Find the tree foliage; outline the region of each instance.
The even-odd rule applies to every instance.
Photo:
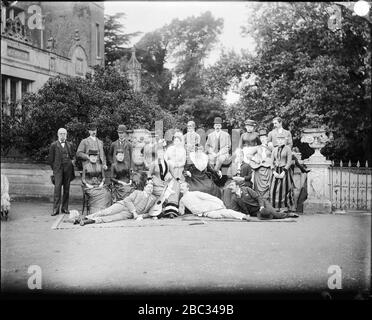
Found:
[[[24,121],[23,126],[19,133],[22,138],[20,149],[38,160],[45,160],[50,143],[55,140],[58,128],[63,127],[67,129],[69,137],[77,146],[81,140],[87,136],[87,125],[92,122],[96,123],[98,127],[98,137],[104,141],[106,151],[111,142],[117,138],[117,126],[124,123],[130,129],[142,128],[153,129],[155,120],[163,119],[165,128],[170,128],[176,125],[175,119],[168,113],[164,111],[153,101],[142,94],[136,93],[132,90],[126,77],[119,74],[114,68],[108,67],[104,68],[96,66],[93,77],[86,79],[75,77],[62,77],[50,78],[38,92],[27,96],[22,103],[28,116]]]
[[[370,27],[366,21],[343,8],[341,29],[334,31],[328,28],[329,15],[328,11],[329,3],[258,3],[252,9],[249,20],[243,31],[253,36],[257,43],[257,56],[249,58],[245,63],[246,71],[256,77],[255,83],[244,86],[241,91],[242,97],[240,102],[227,108],[226,114],[232,123],[239,124],[247,117],[255,119],[263,126],[269,127],[271,119],[275,116],[281,116],[294,136],[295,143],[299,144],[301,130],[306,127],[317,127],[323,125],[333,133],[334,140],[322,151],[332,159],[350,159],[355,161],[370,158],[371,131],[370,62],[370,40],[369,35]]]
[[[213,127],[214,119],[215,117],[224,115],[224,109],[225,105],[223,100],[220,98],[213,98],[206,96],[199,95],[193,98],[186,99],[184,103],[180,106],[179,110],[179,114],[180,120],[186,126],[187,121],[191,120],[195,121],[196,127],[208,129]]]
[[[105,15],[104,29],[105,51],[105,65],[112,65],[114,61],[121,58],[127,51],[124,46],[128,46],[132,37],[138,36],[142,32],[126,33],[124,32],[125,28],[118,20],[125,17],[125,13],[117,13],[113,15]]]
[[[205,88],[203,76],[204,72],[204,61],[218,39],[218,35],[221,34],[223,26],[223,20],[214,18],[209,11],[197,16],[189,17],[183,20],[175,19],[168,24],[152,32],[145,34],[136,45],[138,49],[138,59],[141,63],[144,70],[144,82],[146,85],[147,93],[156,96],[160,105],[164,108],[176,114],[180,106],[188,99],[194,98],[199,95],[207,95]]]

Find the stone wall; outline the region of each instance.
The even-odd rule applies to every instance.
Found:
[[[51,76],[64,75],[75,75],[74,69],[75,67],[71,62],[71,60],[51,52],[37,48],[13,39],[3,37],[1,40],[1,74],[32,81],[32,87],[30,91],[37,91]],[[12,55],[17,52],[24,53],[23,57],[16,58]]]
[[[10,196],[13,200],[32,200],[47,201],[52,203],[53,199],[53,193],[54,187],[50,179],[52,172],[49,165],[38,163],[19,163],[1,162],[1,173],[6,175],[9,181],[10,188],[9,192]],[[70,194],[71,203],[82,203],[81,175],[79,171],[75,171],[76,179],[71,183]],[[295,168],[294,180],[295,186],[294,192],[296,200],[304,183],[305,182],[306,174],[302,174],[298,168]],[[107,171],[106,176],[106,183],[109,183],[110,179],[110,171]]]
[[[64,2],[39,1],[35,2],[23,1],[16,5],[25,10],[28,17],[27,9],[33,4],[40,6],[42,15],[45,17],[43,35],[41,38],[41,33],[39,29],[30,30],[32,39],[40,48],[47,48],[47,42],[50,37],[55,38],[55,47],[56,53],[64,57],[71,58],[71,49],[75,43],[75,32],[77,29],[80,40],[80,44],[86,53],[89,66],[93,66],[103,61],[97,58],[96,42],[96,24],[99,24],[100,40],[100,50],[102,54],[101,58],[103,58],[104,46],[104,8],[102,2]]]
[[[1,163],[1,170],[2,174],[6,175],[9,181],[9,194],[12,200],[19,200],[34,199],[53,202],[53,193],[54,187],[49,177],[52,175],[52,171],[48,165],[43,164],[11,163]],[[73,202],[77,202],[82,201],[82,192],[79,172],[76,172],[76,179],[72,182],[70,190],[70,197]]]

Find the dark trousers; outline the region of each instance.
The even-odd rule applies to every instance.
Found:
[[[288,215],[288,213],[282,212],[277,212],[273,207],[270,202],[265,199],[264,200],[264,207],[266,210],[267,214],[269,214],[271,219],[282,219],[287,217]],[[250,216],[257,216],[259,212],[260,207],[258,206],[249,206],[249,212]]]
[[[62,186],[63,188],[62,210],[68,211],[68,208],[69,196],[71,177],[72,179],[72,171],[73,169],[71,164],[62,164],[60,169],[54,172],[55,181],[54,194],[54,205],[53,207],[54,211],[59,211],[59,209],[61,205],[61,200]]]

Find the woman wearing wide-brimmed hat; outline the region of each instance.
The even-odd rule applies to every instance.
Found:
[[[255,121],[250,119],[248,119],[244,121],[246,132],[241,135],[239,143],[239,148],[256,146],[261,144],[260,137],[259,139],[259,135],[255,130],[255,129],[257,125]]]
[[[248,164],[250,160],[254,155],[257,152],[258,148],[257,146],[261,145],[261,141],[257,132],[255,132],[256,125],[257,125],[255,121],[250,119],[246,119],[248,120],[245,120],[245,124],[246,132],[242,134],[239,141],[238,148],[237,152],[241,152],[242,154],[240,160],[243,162]]]

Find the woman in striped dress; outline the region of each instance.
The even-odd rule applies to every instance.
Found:
[[[263,129],[259,131],[260,140],[262,144],[258,147],[258,151],[251,160],[250,163],[251,167],[254,169],[253,188],[263,199],[269,200],[270,196],[270,185],[272,178],[272,164],[271,160],[272,152],[273,147],[268,146],[268,142],[267,131]]]
[[[286,137],[282,134],[277,135],[277,141],[278,145],[274,149],[272,153],[273,173],[271,182],[270,193],[270,198],[272,206],[277,209],[281,211],[288,211],[293,208],[294,203],[293,194],[293,171],[291,170],[292,158],[292,152],[289,146],[285,145],[286,141]]]

